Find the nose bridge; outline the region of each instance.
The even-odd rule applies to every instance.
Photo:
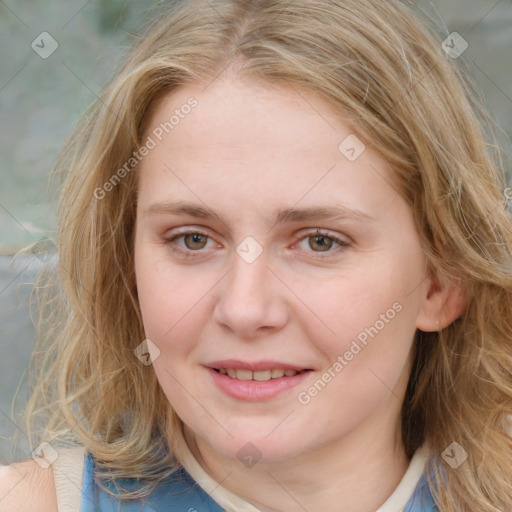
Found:
[[[241,304],[245,304],[250,305],[252,302],[252,308],[262,306],[264,295],[268,301],[271,284],[269,280],[271,274],[267,268],[268,262],[266,256],[262,254],[252,261],[245,259],[240,254],[236,254],[233,260],[233,268],[227,281],[223,294],[230,299],[235,300]],[[243,248],[242,245],[237,249]]]

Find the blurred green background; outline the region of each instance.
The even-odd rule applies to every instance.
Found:
[[[56,193],[55,184],[49,186],[49,172],[60,149],[82,113],[98,96],[102,88],[115,72],[133,37],[152,16],[170,2],[144,0],[0,0],[0,43],[3,48],[0,61],[0,344],[2,351],[0,358],[0,463],[27,454],[27,447],[22,445],[15,451],[9,439],[13,432],[22,428],[10,414],[10,404],[20,378],[26,368],[33,344],[34,332],[27,307],[28,294],[41,262],[36,258],[25,257],[13,262],[11,256],[24,245],[54,237]],[[438,0],[409,2],[431,19],[439,30],[439,45],[453,30],[462,35],[470,46],[459,60],[482,92],[482,100],[501,130],[499,141],[503,150],[506,168],[510,169],[512,122],[512,2],[508,0]],[[48,32],[58,43],[57,51],[44,60],[30,46],[42,32]]]

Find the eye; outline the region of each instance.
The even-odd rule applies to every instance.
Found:
[[[196,230],[190,230],[175,234],[165,239],[165,244],[169,246],[173,251],[182,253],[185,257],[195,257],[197,252],[198,253],[207,246],[208,240],[209,240],[215,245],[208,235]],[[178,243],[181,239],[182,243]]]
[[[306,242],[309,248],[314,250],[311,252],[320,253],[328,253],[339,252],[337,251],[331,250],[336,243],[338,247],[334,247],[335,249],[341,247],[347,247],[351,245],[349,240],[333,235],[330,233],[319,230],[315,230],[315,232],[307,234],[301,240],[298,245]]]

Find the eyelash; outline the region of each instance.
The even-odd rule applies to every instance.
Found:
[[[197,229],[184,231],[164,239],[165,245],[169,246],[172,251],[178,252],[185,257],[198,257],[202,251],[201,249],[194,251],[194,250],[172,247],[175,245],[175,241],[188,235],[197,234],[206,237],[211,240],[211,237],[207,234]],[[319,258],[326,258],[335,253],[340,252],[335,249],[340,249],[349,247],[351,244],[347,241],[335,236],[328,232],[317,228],[314,232],[307,233],[301,237],[301,238],[294,246],[306,239],[316,236],[323,236],[332,240],[341,246],[332,250],[325,251],[326,256],[322,255],[322,252],[308,251],[318,255]]]

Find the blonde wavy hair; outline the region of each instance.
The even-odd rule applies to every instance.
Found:
[[[67,142],[55,167],[64,177],[59,208],[58,265],[43,276],[45,295],[40,303],[42,332],[33,360],[35,390],[27,408],[26,425],[34,446],[43,441],[54,443],[79,442],[93,455],[103,478],[139,477],[144,484],[138,496],[148,495],[160,479],[168,477],[176,468],[167,455],[178,452],[185,442],[181,422],[163,394],[152,367],[141,364],[133,352],[145,337],[137,296],[133,256],[137,169],[129,172],[101,199],[95,194],[141,146],[146,113],[156,99],[181,85],[213,79],[233,62],[239,74],[259,80],[300,86],[319,94],[350,121],[360,137],[380,152],[394,171],[396,186],[411,207],[430,269],[465,290],[468,302],[465,314],[440,332],[415,334],[413,366],[402,410],[402,440],[409,458],[424,442],[432,448],[427,475],[434,498],[442,512],[495,512],[512,506],[512,439],[506,432],[508,415],[512,414],[512,227],[503,203],[504,173],[483,126],[481,112],[472,89],[441,46],[441,39],[399,0],[188,0],[173,3],[139,40],[123,66]],[[468,452],[467,462],[454,470],[443,461],[441,454],[455,440]],[[168,434],[169,451],[162,450],[162,433]]]

